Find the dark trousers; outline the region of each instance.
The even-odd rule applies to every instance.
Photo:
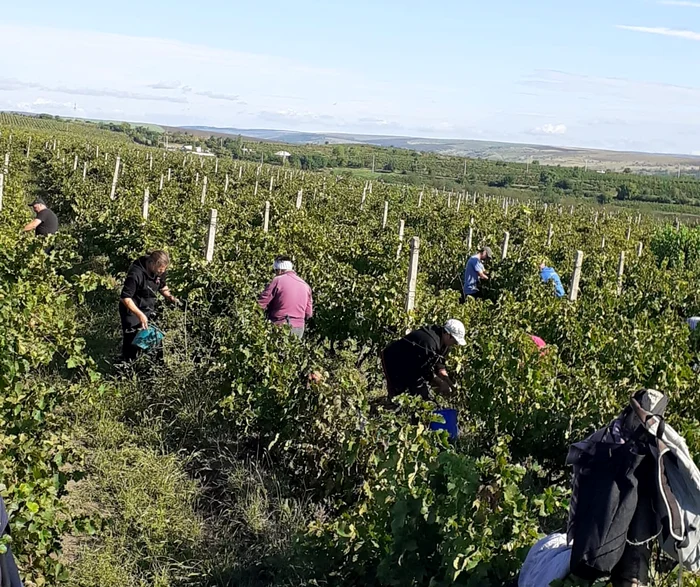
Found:
[[[471,297],[471,298],[478,299],[482,298],[482,291],[478,290],[467,294],[463,293],[461,294],[460,303],[462,304],[466,303],[466,300]]]
[[[136,346],[132,344],[135,337],[138,331],[136,328],[128,326],[126,327],[123,326],[123,338],[122,345],[121,360],[128,362],[135,360],[138,356],[140,349]]]

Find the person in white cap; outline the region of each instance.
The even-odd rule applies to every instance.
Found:
[[[446,360],[450,347],[457,345],[462,346],[466,345],[464,323],[455,319],[450,319],[442,326],[436,325],[424,327],[411,332],[401,339],[390,344],[381,353],[382,366],[387,383],[388,395],[390,399],[403,393],[420,396],[424,401],[429,399],[431,387],[436,387],[442,392],[446,392],[452,387],[445,365]]]
[[[276,276],[266,287],[258,299],[258,303],[265,312],[269,320],[277,325],[288,325],[293,333],[301,339],[304,334],[306,321],[313,316],[312,290],[309,285],[294,272],[291,259],[286,256],[277,256],[274,261],[273,266]]]

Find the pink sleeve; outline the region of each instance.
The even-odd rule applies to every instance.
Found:
[[[309,287],[306,309],[305,314],[306,319],[312,318],[313,314],[313,306],[312,295],[312,291]]]
[[[269,305],[272,300],[275,287],[275,280],[272,280],[266,287],[260,295],[258,299],[258,303],[263,310],[267,310]]]

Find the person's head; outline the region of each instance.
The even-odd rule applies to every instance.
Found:
[[[539,265],[539,269],[542,270],[546,267],[546,263],[545,261],[541,261]]]
[[[28,205],[34,210],[34,212],[38,214],[41,211],[47,208],[47,207],[44,201],[40,198],[36,198],[33,202]]]
[[[290,257],[284,255],[280,255],[274,259],[273,268],[276,274],[277,275],[281,275],[287,272],[293,270],[293,266],[292,261]]]
[[[484,246],[479,252],[479,256],[482,261],[485,260],[489,260],[493,258],[493,254],[491,249],[487,246]]]
[[[168,253],[162,250],[157,250],[148,254],[147,267],[150,272],[156,275],[161,275],[165,273],[170,263],[170,259]]]
[[[445,324],[443,328],[444,331],[442,337],[442,341],[445,346],[450,346],[457,345],[462,346],[466,345],[465,334],[465,327],[463,323],[456,319],[449,319]]]

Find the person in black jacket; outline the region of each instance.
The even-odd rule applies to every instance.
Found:
[[[158,250],[141,257],[132,264],[128,272],[121,292],[119,310],[123,334],[122,354],[121,359],[125,361],[131,361],[138,356],[138,348],[132,344],[139,329],[147,329],[149,325],[149,318],[153,315],[158,291],[171,303],[179,304],[178,300],[172,295],[166,283],[166,272],[170,262],[168,252]]]
[[[401,339],[392,343],[381,352],[382,365],[387,383],[388,395],[390,399],[404,393],[419,396],[428,401],[431,387],[436,386],[442,390],[451,387],[445,365],[446,358],[450,347],[456,344],[462,346],[466,345],[464,324],[458,320],[450,319],[444,326],[434,325],[414,330]]]

